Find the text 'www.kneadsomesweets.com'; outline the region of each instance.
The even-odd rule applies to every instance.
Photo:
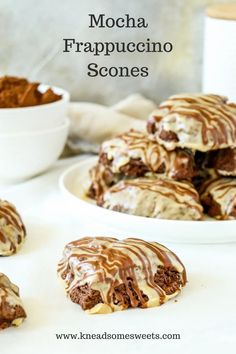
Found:
[[[55,335],[57,340],[180,340],[181,338],[180,334],[172,333],[161,333],[163,334],[157,333],[112,333],[107,332],[99,333],[89,333],[79,332],[77,333],[56,333]]]

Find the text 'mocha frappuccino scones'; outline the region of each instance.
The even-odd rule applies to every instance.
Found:
[[[80,305],[82,309],[91,314],[104,314],[129,308],[147,308],[161,305],[178,294],[186,283],[186,272],[184,266],[175,254],[165,247],[155,242],[147,242],[140,239],[130,238],[120,241],[114,238],[106,237],[86,237],[70,243],[65,246],[62,259],[58,265],[58,271],[59,277],[63,280],[67,294],[72,301]]]
[[[187,220],[201,220],[203,217],[203,209],[200,203],[198,192],[194,189],[193,184],[176,181],[169,179],[155,179],[139,178],[137,179],[132,179],[119,182],[105,192],[98,201],[98,205],[108,209],[117,211],[133,215],[162,219]]]
[[[7,201],[0,200],[0,256],[9,256],[16,253],[21,246],[25,239],[26,235],[26,230],[22,220],[14,205]]]
[[[207,151],[231,147],[236,147],[236,105],[232,103],[228,103],[227,97],[210,94],[200,94],[196,95],[186,94],[172,96],[164,102],[160,104],[159,109],[153,112],[148,120],[147,128],[149,133],[153,135],[157,141],[169,150],[173,150],[177,147],[186,148],[205,152]]]
[[[19,295],[19,289],[16,285],[11,282],[7,276],[0,272],[0,330],[6,329],[6,328],[14,326],[19,326],[23,322],[26,317],[26,313],[23,307],[23,305]]]

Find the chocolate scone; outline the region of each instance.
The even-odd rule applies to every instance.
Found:
[[[190,150],[184,150],[178,149],[175,151],[170,152],[143,133],[136,131],[130,131],[103,143],[100,150],[99,163],[103,164],[105,167],[109,167],[112,173],[121,173],[126,176],[134,178],[145,175],[145,173],[150,172],[164,175],[170,178],[182,180],[185,179],[191,179],[194,174],[194,156]]]
[[[130,238],[120,241],[114,238],[106,237],[86,237],[67,244],[64,250],[62,259],[58,265],[58,273],[64,283],[68,295],[72,301],[80,305],[87,313],[94,314],[104,314],[120,310],[139,307],[144,308],[157,306],[162,304],[179,293],[181,289],[186,283],[186,272],[184,266],[175,254],[165,247],[155,242],[147,242],[140,239]]]
[[[22,220],[14,205],[7,201],[0,200],[0,256],[8,256],[16,253],[21,246],[25,239],[26,235],[26,230]]]
[[[181,182],[168,179],[154,179],[140,178],[119,182],[104,193],[98,201],[98,205],[108,209],[139,216],[163,219],[188,220],[201,220],[203,216],[203,209],[200,203],[198,192],[194,189],[193,185],[187,182]]]
[[[177,147],[186,148],[202,151],[207,151],[231,147],[236,147],[236,105],[232,103],[228,103],[227,97],[210,94],[183,95],[172,96],[166,101],[161,104],[158,110],[154,111],[148,121],[147,128],[149,133],[153,135],[157,141],[169,150],[173,150]]]
[[[217,219],[225,220],[236,219],[236,178],[216,178],[205,182],[201,188],[200,193],[200,197],[205,211],[208,215]]]
[[[23,321],[27,317],[21,300],[19,296],[19,288],[15,284],[11,283],[8,277],[2,273],[0,273],[0,330],[5,329],[12,326],[19,326]]]
[[[215,169],[219,175],[226,176],[236,176],[236,148],[232,149],[228,148],[228,149],[219,150],[216,154],[214,160],[214,165]]]
[[[90,174],[92,182],[90,189],[89,195],[95,198],[104,192],[107,188],[116,183],[120,180],[126,178],[135,178],[144,176],[148,174],[155,174],[164,176],[178,180],[190,180],[195,174],[194,155],[190,150],[184,149],[178,149],[170,152],[142,132],[134,131],[130,131],[104,142],[101,146],[98,165],[93,168]]]
[[[200,190],[202,185],[208,180],[215,178],[217,178],[219,174],[218,173],[215,167],[216,161],[216,156],[218,152],[218,150],[214,151],[210,151],[205,153],[198,151],[196,151],[195,156],[196,171],[197,171],[195,176],[193,177],[192,182],[198,192]]]

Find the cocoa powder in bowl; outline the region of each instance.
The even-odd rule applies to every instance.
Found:
[[[27,79],[9,76],[5,76],[0,78],[0,108],[13,108],[26,107],[46,104],[54,102],[60,100],[63,96],[56,94],[50,87],[43,93],[39,91],[39,87],[40,83],[34,82],[30,83]]]

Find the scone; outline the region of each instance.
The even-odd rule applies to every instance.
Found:
[[[119,136],[111,140],[105,141],[101,146],[99,159],[99,163],[110,169],[113,174],[119,174],[119,173],[132,178],[143,176],[145,173],[150,172],[164,175],[170,178],[177,179],[190,179],[194,174],[194,156],[191,151],[178,149],[175,151],[170,152],[143,133],[136,131],[130,131]]]
[[[105,191],[110,187],[116,183],[122,178],[120,174],[113,174],[110,169],[105,167],[105,166],[100,163],[98,163],[90,169],[89,174],[91,183],[90,184],[88,189],[87,194],[88,197],[93,199],[98,200]]]
[[[186,272],[184,266],[175,254],[165,247],[155,242],[147,242],[140,239],[130,238],[120,241],[114,238],[106,237],[86,237],[70,243],[65,246],[62,259],[58,265],[58,275],[63,280],[67,294],[72,301],[80,305],[87,313],[94,314],[104,314],[129,308],[134,308],[138,307],[145,308],[161,305],[178,294],[186,283]]]
[[[217,178],[205,182],[201,188],[200,193],[200,197],[205,211],[208,215],[217,219],[226,220],[231,220],[236,219],[236,178]]]
[[[0,200],[0,256],[9,256],[16,253],[21,246],[25,239],[26,235],[26,230],[22,220],[14,205],[13,205],[7,201]]]
[[[158,110],[154,111],[148,121],[147,128],[149,133],[153,135],[157,141],[169,150],[174,150],[176,147],[187,148],[204,152],[207,151],[231,147],[236,147],[236,105],[228,102],[227,97],[208,94],[191,95],[187,94],[185,95],[176,95],[171,97],[166,101],[161,104]]]
[[[108,187],[122,179],[127,178],[135,178],[144,176],[150,174],[155,174],[179,180],[190,180],[195,174],[194,155],[190,150],[184,149],[176,149],[176,151],[168,151],[154,140],[150,138],[142,132],[134,131],[129,131],[110,140],[106,141],[101,145],[98,164],[91,170],[90,175],[92,182],[89,193],[89,195],[96,198],[100,194]]]
[[[200,190],[202,185],[208,180],[215,178],[217,178],[219,175],[215,167],[216,161],[216,156],[219,150],[215,150],[217,151],[210,151],[205,153],[198,151],[196,151],[195,156],[196,172],[197,171],[195,176],[193,177],[192,182],[194,186],[197,190],[198,191]]]
[[[104,193],[98,201],[98,205],[108,209],[130,214],[140,216],[162,219],[189,220],[201,220],[203,217],[203,209],[200,203],[198,192],[194,189],[193,184],[176,181],[169,179],[154,179],[140,178],[138,179],[128,180],[119,182]]]
[[[0,108],[11,108],[28,107],[45,104],[51,103],[59,100],[63,97],[57,94],[50,88],[46,89],[43,93],[40,88],[40,83],[30,82],[27,79],[23,78],[8,76],[0,77]]]
[[[26,313],[23,307],[22,301],[19,296],[19,288],[15,284],[11,283],[8,277],[2,273],[0,273],[0,330],[5,329],[12,326],[19,326],[23,321],[26,317]]]

